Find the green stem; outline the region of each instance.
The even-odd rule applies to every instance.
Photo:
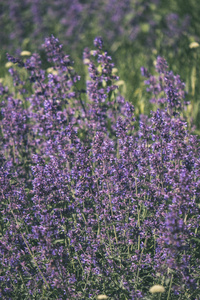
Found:
[[[19,230],[21,235],[22,235],[22,237],[27,248],[33,260],[41,275],[45,283],[49,290],[50,288],[50,287],[47,282],[43,274],[38,265],[36,259],[35,261],[34,255],[33,255],[31,250],[28,245],[24,236],[22,232]],[[20,225],[17,220],[12,210],[11,211],[11,212],[14,217],[15,221],[17,225],[17,228],[19,228],[19,224]]]
[[[173,278],[173,274],[172,274],[170,282],[170,287],[169,288],[167,300],[169,300],[171,289]]]
[[[147,236],[146,236],[144,244],[144,247],[142,249],[139,261],[137,270],[136,281],[136,288],[134,289],[137,289],[138,282],[139,276],[139,271],[140,273],[139,267],[141,263],[143,253],[147,243]]]

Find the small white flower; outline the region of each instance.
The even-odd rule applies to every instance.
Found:
[[[30,56],[31,54],[31,52],[29,51],[25,51],[27,50],[23,51],[19,54],[22,56]]]
[[[195,42],[193,42],[189,44],[189,47],[190,49],[199,47],[199,43]]]
[[[155,285],[151,287],[149,291],[151,291],[149,292],[153,294],[156,293],[161,293],[165,292],[165,288],[163,286],[159,285]]]
[[[98,294],[97,299],[100,300],[108,299],[108,296],[104,295],[99,295]]]
[[[119,86],[124,85],[125,82],[122,80],[120,80],[116,82],[116,86],[117,85]]]
[[[7,62],[5,65],[6,68],[9,68],[13,66],[14,64],[11,62]]]
[[[58,71],[54,69],[51,67],[49,69],[48,67],[46,71],[48,71],[46,72],[54,75],[58,75]]]
[[[86,58],[83,60],[84,65],[85,64],[89,64],[90,62],[90,60]]]

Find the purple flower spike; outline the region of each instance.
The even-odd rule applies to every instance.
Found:
[[[101,37],[96,37],[94,40],[94,46],[98,48],[100,50],[102,50],[103,46],[103,41]]]

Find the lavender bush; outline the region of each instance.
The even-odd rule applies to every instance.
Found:
[[[184,85],[179,76],[168,70],[167,62],[161,57],[157,58],[156,69],[157,75],[153,76],[145,68],[141,69],[157,109],[151,112],[151,117],[142,114],[137,120],[134,115],[134,107],[121,96],[117,89],[118,79],[111,58],[104,49],[102,38],[98,37],[94,40],[95,50],[85,49],[83,57],[84,64],[88,69],[88,79],[85,89],[81,90],[77,87],[80,78],[76,73],[69,56],[65,54],[59,41],[52,36],[45,40],[44,48],[48,62],[51,67],[46,70],[42,69],[41,59],[37,53],[24,60],[7,55],[11,64],[9,71],[13,79],[13,94],[2,83],[0,87],[1,103],[1,135],[0,150],[1,164],[0,175],[1,185],[0,218],[1,229],[0,238],[0,296],[5,299],[96,299],[98,294],[105,294],[110,299],[152,299],[149,290],[155,283],[165,287],[165,292],[158,299],[199,299],[199,238],[200,180],[199,140],[188,131],[186,121],[181,117],[184,105]]]

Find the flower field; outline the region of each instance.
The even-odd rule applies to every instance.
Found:
[[[3,1],[0,5],[1,24],[6,29],[0,33],[3,43],[0,59],[2,66],[0,73],[0,261],[0,299],[65,299],[152,300],[200,300],[200,166],[198,68],[199,57],[198,28],[193,0],[188,7],[188,14],[184,15],[184,9],[173,6],[173,1],[169,1],[169,8],[165,7],[164,2],[156,0],[146,1],[72,1],[42,1],[22,0],[17,3],[11,0]],[[136,49],[131,52],[131,44],[138,43]]]

